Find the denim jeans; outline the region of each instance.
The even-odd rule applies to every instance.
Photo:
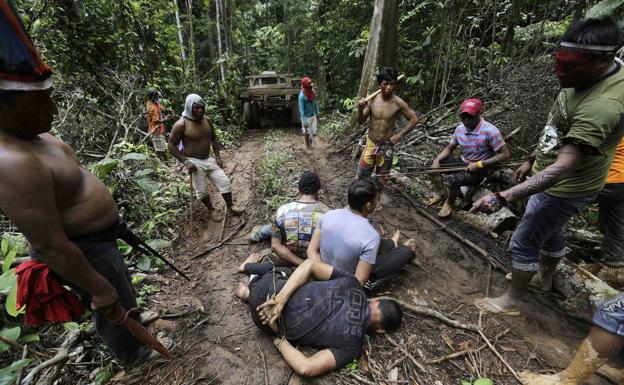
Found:
[[[593,318],[593,323],[598,326],[609,332],[620,336],[624,336],[624,293],[600,304]]]
[[[601,247],[602,255],[602,262],[606,265],[613,267],[624,267],[624,183],[606,184],[598,197],[599,209],[599,227],[604,236],[603,242]]]
[[[596,195],[577,198],[556,197],[543,192],[534,195],[529,199],[525,212],[512,237],[509,248],[512,258],[513,268],[520,271],[537,272],[539,268],[540,255],[555,258],[562,258],[565,253],[565,236],[564,232],[566,223],[571,217],[579,212],[582,208],[596,199]]]

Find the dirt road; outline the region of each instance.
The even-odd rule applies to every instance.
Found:
[[[258,159],[263,145],[264,132],[252,132],[246,136],[240,148],[225,152],[226,172],[231,175],[235,199],[248,208],[244,218],[232,218],[225,232],[227,236],[238,228],[242,220],[246,221],[242,228],[223,246],[195,260],[189,259],[219,241],[220,224],[200,220],[195,235],[189,235],[186,222],[180,228],[184,235],[175,246],[174,260],[189,273],[193,282],[186,282],[169,272],[160,277],[147,277],[161,285],[161,292],[150,297],[148,308],[165,311],[170,316],[151,325],[153,329],[166,330],[175,339],[175,361],[157,360],[139,372],[127,373],[122,382],[126,384],[284,384],[297,382],[272,345],[272,340],[260,332],[252,323],[247,305],[234,297],[233,289],[244,277],[236,272],[237,266],[252,252],[261,250],[269,245],[249,245],[246,238],[253,225],[267,222],[271,214],[259,193]],[[363,383],[363,378],[371,383],[460,384],[463,379],[474,379],[479,376],[492,378],[496,384],[512,385],[518,383],[502,363],[484,344],[478,334],[444,325],[435,319],[415,316],[408,313],[404,325],[392,337],[402,348],[398,348],[381,336],[370,336],[355,376],[344,370],[304,383],[310,384]],[[416,213],[404,199],[390,195],[391,200],[384,210],[370,216],[371,224],[388,237],[397,229],[402,230],[401,242],[413,237],[420,247],[419,266],[414,265],[382,290],[409,303],[423,304],[464,322],[479,323],[479,313],[472,304],[473,299],[482,296],[487,286],[487,265],[480,257],[451,238],[434,224]],[[588,329],[563,315],[552,305],[548,297],[531,295],[524,304],[525,315],[512,319],[483,315],[483,330],[514,369],[542,369],[566,364]],[[278,146],[293,149],[300,163],[320,175],[323,186],[322,200],[334,208],[345,206],[347,187],[354,175],[354,164],[345,154],[332,154],[325,141],[313,154],[306,153],[295,131],[287,131]],[[490,252],[505,255],[499,242],[457,223],[448,224]],[[477,350],[461,357],[425,365],[426,372],[415,371],[413,361],[406,357],[403,348],[421,363],[464,350]],[[493,271],[490,292],[500,293],[505,285],[503,274]],[[396,374],[399,381],[393,382],[385,378]],[[198,210],[195,217],[205,217],[205,211]],[[609,384],[595,377],[593,384]]]

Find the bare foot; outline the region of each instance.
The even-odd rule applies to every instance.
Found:
[[[262,256],[261,254],[257,253],[252,253],[238,268],[238,272],[244,273],[244,268],[247,263],[258,263]]]
[[[569,382],[561,379],[560,375],[556,374],[552,375],[545,375],[526,372],[522,372],[518,374],[523,385],[575,385],[579,382]]]
[[[475,306],[481,310],[496,314],[511,316],[518,316],[520,313],[517,303],[509,298],[507,294],[503,294],[502,296],[494,298],[486,297],[487,298],[476,299],[474,302]]]
[[[446,197],[440,194],[436,194],[431,198],[430,198],[426,205],[427,207],[435,205],[446,200]]]
[[[450,203],[446,202],[445,202],[438,214],[439,217],[442,218],[447,218],[451,216],[453,212],[453,207]]]
[[[235,292],[236,297],[246,302],[248,301],[250,292],[248,287],[245,283],[241,282],[240,281],[237,285]]]
[[[391,239],[393,241],[395,245],[395,247],[398,247],[398,243],[400,236],[400,230],[396,230]]]

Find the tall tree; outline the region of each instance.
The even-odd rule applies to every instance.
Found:
[[[176,25],[177,29],[178,38],[180,46],[182,62],[185,68],[186,68],[186,51],[185,53],[183,34],[182,30],[183,30],[180,19],[179,9],[178,5],[177,0],[172,0],[175,12]]]
[[[218,52],[219,58],[218,58],[220,73],[221,81],[225,81],[225,77],[224,64],[222,59],[223,51],[222,47],[221,24],[221,7],[220,0],[215,0],[216,22],[217,37],[218,45]]]
[[[363,65],[358,93],[358,99],[362,98],[373,89],[376,84],[375,79],[375,73],[378,66],[394,63],[398,46],[397,37],[397,24],[398,12],[396,0],[375,0],[373,16],[372,16],[369,29],[369,39]],[[348,127],[350,131],[356,128],[357,124],[357,112],[353,112]]]

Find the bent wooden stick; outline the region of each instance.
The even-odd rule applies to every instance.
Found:
[[[381,90],[378,90],[365,97],[364,101],[367,102],[368,102],[371,100],[381,92]],[[398,75],[397,82],[402,80],[406,76],[403,74],[399,76]]]

